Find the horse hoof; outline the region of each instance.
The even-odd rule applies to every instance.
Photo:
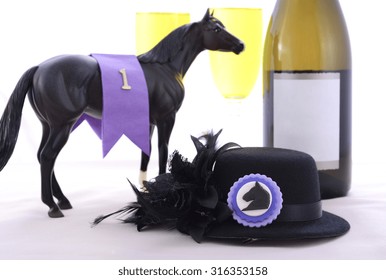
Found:
[[[61,212],[59,208],[55,207],[53,208],[51,208],[48,213],[49,217],[52,218],[60,218],[64,217],[63,213]]]
[[[58,205],[60,209],[65,210],[71,209],[73,208],[69,200],[65,199],[58,201]]]

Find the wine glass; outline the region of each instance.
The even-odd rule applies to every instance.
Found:
[[[136,12],[136,52],[138,55],[144,53],[148,51],[152,48],[172,31],[177,28],[185,24],[190,22],[190,13],[168,12]]]
[[[262,9],[256,8],[213,8],[213,16],[221,21],[229,32],[244,42],[245,46],[245,50],[238,55],[230,52],[226,52],[210,51],[209,54],[211,70],[215,84],[225,100],[224,108],[226,111],[225,125],[229,128],[228,132],[232,132],[233,135],[241,129],[241,113],[243,109],[242,100],[245,100],[250,94],[257,80],[259,71],[261,67],[262,53],[263,46],[262,41],[263,24]],[[224,128],[225,134],[227,129]]]

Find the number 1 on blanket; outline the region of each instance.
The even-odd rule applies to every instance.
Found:
[[[119,72],[122,76],[122,80],[123,84],[121,88],[125,90],[131,90],[131,86],[128,83],[127,75],[126,73],[126,69],[122,68],[124,69],[120,69]]]

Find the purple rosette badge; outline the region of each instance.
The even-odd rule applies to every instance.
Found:
[[[239,223],[245,226],[254,227],[263,227],[273,222],[280,213],[283,201],[282,194],[278,185],[270,178],[261,174],[250,174],[241,178],[233,184],[228,195],[228,200],[227,200],[229,208],[233,211],[233,218]]]

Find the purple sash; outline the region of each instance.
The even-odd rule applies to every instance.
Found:
[[[73,130],[81,124],[85,119],[90,125],[96,134],[102,139],[103,153],[104,158],[123,134],[125,135],[145,153],[149,155],[150,151],[149,118],[149,110],[148,91],[145,78],[141,67],[135,55],[91,54],[98,61],[102,76],[103,104],[102,120],[97,119],[85,114],[82,115],[74,125]]]

